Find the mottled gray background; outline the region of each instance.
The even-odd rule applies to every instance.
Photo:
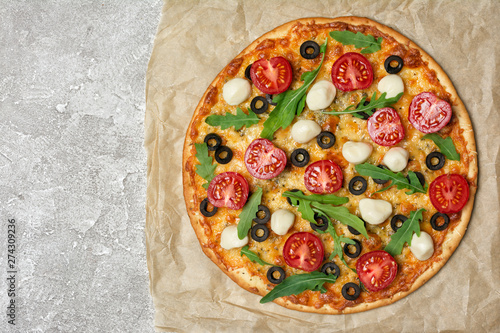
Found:
[[[0,210],[0,332],[153,332],[153,311],[145,255],[145,235],[146,152],[143,147],[145,100],[145,74],[163,3],[159,0],[139,1],[14,1],[0,0]],[[7,325],[7,219],[16,219],[17,253],[17,326]]]

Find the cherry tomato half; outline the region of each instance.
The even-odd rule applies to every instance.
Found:
[[[242,208],[248,199],[249,187],[248,183],[243,176],[235,172],[226,172],[220,174],[213,178],[209,185],[207,192],[209,202],[216,207],[225,207],[236,210]]]
[[[456,174],[452,174],[448,175],[446,174],[438,177],[430,184],[429,191],[430,200],[433,206],[440,212],[446,214],[452,214],[461,211],[466,204],[469,198],[469,186],[467,181],[463,176]]]
[[[250,72],[250,76],[253,83],[261,92],[272,95],[282,93],[288,89],[292,81],[292,69],[290,63],[282,56],[269,59],[260,59],[252,64]]]
[[[438,131],[444,127],[451,119],[452,111],[450,104],[443,100],[438,99],[432,92],[423,92],[413,98],[409,110],[409,121],[418,131],[425,133],[433,133]]]
[[[336,60],[332,67],[331,72],[332,81],[336,88],[346,92],[355,90],[368,88],[373,83],[373,71],[370,62],[361,54],[353,52],[343,54],[340,58]]]
[[[387,107],[378,110],[368,119],[367,126],[369,134],[372,140],[379,145],[384,146],[391,146],[396,144],[404,138],[405,131],[398,113],[392,108]]]
[[[356,270],[360,280],[367,289],[373,292],[381,290],[389,286],[396,277],[398,267],[394,258],[388,253],[382,250],[379,250],[366,253],[359,258],[356,265]]]
[[[252,176],[259,179],[270,179],[275,177],[283,171],[286,165],[287,161],[286,155],[284,151],[278,148],[276,148],[270,140],[261,138],[253,141],[248,147],[245,153],[244,159],[247,169]]]
[[[324,249],[321,240],[314,234],[307,232],[299,232],[291,235],[287,240],[283,248],[283,254],[285,262],[288,266],[310,272],[317,270],[323,262],[324,256]]]
[[[334,162],[330,160],[322,160],[310,164],[306,169],[304,176],[304,181],[306,189],[313,193],[319,194],[326,193],[334,193],[342,187],[343,179],[343,175],[339,166]]]

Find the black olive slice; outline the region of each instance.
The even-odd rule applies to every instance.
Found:
[[[251,238],[256,241],[258,242],[262,242],[266,240],[269,236],[270,233],[268,227],[264,224],[255,224],[251,229]]]
[[[384,65],[386,71],[390,74],[395,74],[399,73],[404,65],[404,62],[402,58],[398,56],[394,55],[391,55],[385,60]],[[392,67],[392,65],[391,65],[393,61],[396,61],[398,66]]]
[[[326,149],[330,148],[335,144],[336,138],[334,134],[330,132],[326,131],[322,131],[317,137],[317,142],[320,147],[324,149]]]
[[[256,214],[256,217],[252,220],[256,223],[259,224],[263,224],[267,223],[270,219],[271,218],[271,214],[269,210],[266,206],[262,205],[258,205],[258,210]],[[263,217],[259,217],[262,216],[261,212],[263,213]]]
[[[328,227],[328,220],[325,216],[315,213],[314,218],[317,223],[318,221],[318,224],[311,222],[310,223],[311,228],[315,231],[326,231]]]
[[[217,212],[218,207],[213,206],[212,212],[207,210],[209,202],[207,197],[200,203],[200,211],[205,217],[209,217],[214,216]]]
[[[403,215],[398,214],[398,215],[393,216],[390,223],[393,230],[395,232],[400,228],[407,219],[407,217]]]
[[[220,146],[216,151],[214,156],[215,156],[216,161],[220,164],[226,164],[230,162],[233,156],[232,150],[229,147],[225,146]]]
[[[252,99],[250,106],[251,110],[256,114],[261,114],[267,111],[269,105],[267,99],[261,96],[256,96],[256,97]],[[259,107],[257,107],[257,106],[259,102],[263,104]]]
[[[348,230],[354,235],[359,235],[360,233],[360,232],[353,228],[354,227],[348,226]],[[364,224],[364,225],[366,229],[366,222],[364,221],[363,220]]]
[[[426,156],[426,163],[427,167],[431,170],[438,170],[442,168],[444,166],[445,162],[445,157],[442,153],[438,152],[433,152]],[[438,161],[437,162],[437,163],[434,162]]]
[[[425,185],[425,178],[423,174],[419,172],[414,172],[416,175],[418,179],[420,184],[423,186]],[[406,177],[410,183],[410,181],[409,176],[407,175]]]
[[[320,51],[320,46],[315,42],[310,40],[303,43],[300,48],[300,53],[303,58],[308,59],[313,59],[317,57],[319,55]]]
[[[354,176],[350,181],[348,185],[349,192],[350,192],[354,195],[360,195],[362,194],[366,191],[367,187],[367,181],[361,176]]]
[[[286,277],[286,274],[282,267],[274,266],[267,271],[267,278],[269,281],[270,282],[274,284],[278,284],[282,282]],[[277,272],[279,273],[279,277],[277,278],[275,277],[275,273]]]
[[[298,167],[302,167],[306,166],[309,162],[310,158],[309,153],[304,149],[300,148],[293,151],[290,158],[293,165]]]
[[[291,201],[290,197],[287,197],[287,202],[292,206],[294,206]],[[290,190],[290,192],[297,192],[301,190],[298,189],[294,189]]]
[[[342,288],[342,296],[347,300],[356,300],[359,296],[361,292],[361,291],[360,287],[356,284],[351,282],[345,284]]]
[[[214,133],[210,133],[209,135],[208,133],[204,139],[204,141],[207,145],[209,151],[216,151],[220,146],[222,142],[222,140],[220,136]]]
[[[269,105],[276,106],[277,104],[278,103],[274,103],[273,100],[273,95],[269,94],[266,94],[266,99]]]
[[[448,227],[450,220],[449,216],[443,213],[437,212],[431,218],[430,222],[433,229],[437,231],[442,231],[446,229]],[[438,220],[439,218],[443,218],[443,222],[442,224],[438,224]]]
[[[337,278],[340,276],[340,269],[338,265],[337,265],[333,262],[326,262],[321,268],[321,272],[328,275],[332,274],[333,275]]]
[[[388,182],[388,180],[377,179],[373,179],[374,182],[378,184],[384,184]],[[381,164],[377,166],[382,169],[388,170],[388,166],[387,168],[386,166]]]
[[[252,64],[250,64],[246,67],[245,72],[245,76],[248,80],[252,81],[250,74],[250,72]]]
[[[356,243],[354,244],[349,244],[345,243],[343,248],[344,252],[345,255],[351,258],[355,258],[359,256],[361,252],[361,244],[358,240],[354,239],[352,240]],[[352,247],[356,248],[355,249],[355,252],[351,252]]]
[[[366,113],[367,112],[362,111],[361,112],[357,112],[357,114],[362,116],[363,118],[361,119],[366,120],[371,116]],[[365,106],[367,106],[370,102],[371,101],[365,100],[366,101],[362,104]],[[371,111],[374,112],[376,111],[376,108],[372,108]],[[356,107],[357,108],[359,107],[359,103]]]

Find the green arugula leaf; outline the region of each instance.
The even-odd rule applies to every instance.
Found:
[[[262,195],[263,191],[259,186],[257,189],[250,197],[247,202],[244,206],[242,211],[239,216],[240,222],[239,220],[237,228],[238,232],[238,238],[242,239],[247,236],[252,224],[252,220],[255,218],[258,211],[258,206],[261,202]]]
[[[371,109],[378,109],[390,106],[393,104],[397,103],[403,94],[403,92],[394,97],[386,98],[386,92],[382,93],[378,100],[376,97],[376,92],[374,92],[368,104],[364,106],[367,97],[363,97],[361,101],[357,104],[351,105],[342,111],[334,111],[324,112],[322,113],[334,115],[351,114],[356,117],[363,118],[362,112],[367,113],[370,117],[374,113]]]
[[[196,173],[206,180],[208,182],[202,185],[206,189],[208,189],[208,186],[211,180],[215,177],[214,173],[217,165],[213,163],[213,158],[209,156],[208,151],[208,147],[206,143],[195,143],[196,153],[196,157],[200,163],[200,164],[196,166]]]
[[[393,256],[401,254],[405,242],[410,246],[413,234],[415,232],[419,238],[420,236],[420,226],[419,221],[423,218],[422,214],[425,209],[421,208],[416,211],[411,211],[410,216],[397,231],[397,232],[392,235],[390,241],[384,249],[384,250]]]
[[[425,184],[425,187],[421,185],[416,175],[413,171],[409,171],[408,173],[410,180],[407,179],[401,172],[397,173],[397,174],[389,170],[383,169],[376,166],[368,163],[360,164],[355,166],[356,171],[363,176],[368,176],[374,179],[379,179],[391,181],[391,183],[386,187],[376,192],[381,192],[386,190],[396,184],[398,190],[404,189],[408,189],[411,191],[404,192],[408,195],[413,194],[417,192],[422,193],[427,193],[427,184]]]
[[[227,111],[225,115],[211,115],[206,118],[205,121],[208,125],[213,126],[220,126],[222,130],[226,129],[234,125],[235,130],[239,130],[244,126],[248,127],[259,122],[260,118],[253,112],[249,109],[247,114],[244,113],[241,108],[238,107],[236,110],[236,115],[235,115]]]
[[[263,260],[255,253],[250,250],[248,244],[241,249],[240,255],[243,256],[243,255],[247,256],[252,262],[255,262],[261,265],[266,265],[275,266]]]
[[[460,154],[458,153],[457,152],[452,139],[451,137],[448,137],[444,139],[438,134],[436,133],[430,133],[432,134],[427,134],[422,137],[422,139],[429,139],[433,141],[439,148],[442,154],[443,153],[448,159],[453,160],[460,161]]]
[[[318,194],[306,195],[299,191],[295,192],[287,191],[283,193],[283,197],[287,197],[313,201],[326,204],[340,205],[346,203],[350,200],[346,197],[339,197],[333,194],[329,194],[323,195]]]
[[[323,63],[327,44],[327,38],[324,43],[320,48],[320,52],[323,52],[321,63],[315,70],[308,72],[302,74],[301,78],[305,83],[299,88],[295,90],[288,90],[281,94],[273,98],[273,101],[278,103],[268,116],[268,119],[264,122],[263,129],[260,135],[260,137],[272,140],[275,132],[280,128],[287,128],[293,121],[295,115],[300,115],[304,107],[307,90],[316,78]]]
[[[260,301],[261,304],[266,303],[280,297],[300,294],[302,292],[308,290],[326,292],[326,288],[323,286],[325,282],[331,283],[335,283],[337,278],[333,275],[328,275],[318,271],[314,271],[310,273],[294,275],[287,277],[281,283],[277,285],[265,296]]]
[[[329,33],[331,37],[344,45],[353,45],[357,48],[365,48],[360,52],[363,54],[373,53],[380,50],[383,39],[382,36],[375,40],[375,37],[371,35],[365,35],[360,32],[355,33],[348,31],[333,31]]]
[[[320,210],[326,215],[340,222],[345,225],[352,227],[365,236],[365,238],[369,238],[364,223],[360,218],[353,214],[349,212],[348,208],[344,207],[335,207],[330,205],[313,202],[312,207]]]
[[[354,268],[353,270],[347,263],[344,256],[343,248],[341,244],[341,242],[347,243],[352,245],[356,243],[351,239],[343,236],[343,235],[338,236],[336,233],[334,228],[332,227],[333,230],[327,230],[334,240],[334,249],[329,258],[330,262],[336,256],[338,256],[340,260],[344,263],[345,266],[356,272]]]

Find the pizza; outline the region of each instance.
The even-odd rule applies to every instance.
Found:
[[[220,72],[201,98],[187,130],[182,159],[184,196],[191,223],[203,251],[222,271],[243,288],[262,297],[260,303],[273,302],[294,310],[329,314],[354,313],[393,303],[413,292],[433,276],[448,260],[462,239],[470,219],[477,183],[477,156],[473,131],[468,113],[448,77],[437,63],[417,45],[391,28],[366,18],[301,18],[276,28],[251,43]]]

